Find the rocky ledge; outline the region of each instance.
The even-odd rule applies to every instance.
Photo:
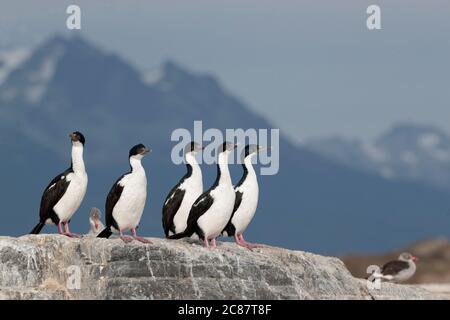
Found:
[[[0,299],[432,299],[437,297],[425,289],[412,286],[385,284],[378,290],[368,290],[364,280],[353,278],[340,259],[273,247],[261,248],[253,252],[230,243],[221,243],[217,249],[206,249],[195,243],[154,239],[152,245],[146,245],[136,242],[124,244],[120,239],[110,240],[92,238],[72,239],[57,235],[28,236],[18,238],[0,237]]]

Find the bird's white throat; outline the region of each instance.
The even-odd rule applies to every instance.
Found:
[[[78,142],[73,142],[72,147],[72,168],[75,174],[76,173],[85,173],[85,166],[84,162],[83,155],[84,148],[82,143]]]
[[[229,171],[228,164],[229,151],[224,151],[219,154],[218,159],[218,164],[220,172],[220,177],[219,184],[227,184],[231,185],[233,183],[232,182]]]
[[[197,177],[201,177],[202,173],[201,172],[200,167],[195,157],[195,155],[190,152],[185,155],[185,159],[186,163],[190,165],[192,168],[192,176]]]
[[[132,156],[131,158],[130,156],[130,164],[133,173],[141,172],[142,171],[145,175],[145,171],[142,165],[141,158],[142,160],[142,157],[140,158],[136,156]]]
[[[248,172],[248,176],[256,178],[256,173],[253,166],[252,161],[252,159],[254,155],[250,155],[252,156],[247,156],[244,160],[244,164]]]

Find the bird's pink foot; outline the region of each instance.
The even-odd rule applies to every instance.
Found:
[[[73,238],[80,238],[83,236],[69,232],[64,232],[63,235]]]
[[[236,243],[241,246],[245,247],[252,251],[257,248],[264,248],[265,246],[261,244],[255,244],[245,241],[242,234],[236,234],[235,237]]]
[[[153,243],[149,240],[143,237],[135,236],[133,236],[133,239],[146,244],[151,244]]]
[[[238,235],[242,243],[243,243],[248,246],[252,248],[264,248],[265,246],[261,244],[258,244],[250,243],[246,241],[245,240],[242,234],[240,234]]]
[[[251,247],[250,247],[246,244],[243,242],[242,242],[241,238],[237,235],[235,235],[235,241],[238,246],[241,246],[246,248],[250,250],[251,251],[253,251]]]
[[[137,236],[137,234],[136,229],[131,229],[132,237],[133,239],[143,243],[150,244],[151,244],[153,243],[149,240],[143,237],[141,237]]]
[[[208,237],[204,237],[204,241],[203,241],[204,243],[204,247],[209,248],[209,240],[206,238]]]
[[[120,239],[124,241],[126,243],[132,242],[133,240],[133,238],[129,236],[121,235],[120,234]]]
[[[81,236],[77,234],[71,233],[70,231],[68,222],[64,222],[62,223],[64,226],[64,232],[60,234],[62,234],[69,237],[74,238],[81,238]],[[58,230],[61,231],[63,230]]]
[[[265,246],[261,244],[250,243],[245,241],[243,241],[244,244],[249,247],[253,249],[258,248],[264,248]]]

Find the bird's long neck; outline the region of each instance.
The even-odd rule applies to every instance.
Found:
[[[226,152],[221,152],[218,157],[217,172],[216,185],[220,185],[227,184],[231,185],[232,184],[231,177],[229,172],[228,163],[228,153]]]
[[[72,168],[75,174],[76,173],[85,173],[85,166],[83,156],[84,146],[80,143],[74,143],[72,146]]]
[[[202,175],[200,167],[195,157],[195,156],[190,153],[187,153],[185,157],[186,164],[187,170],[187,176],[191,176],[195,178],[202,178]]]
[[[251,156],[244,158],[244,163],[242,164],[244,169],[244,173],[249,177],[254,178],[256,178],[256,173],[253,166],[252,161],[252,156]]]
[[[130,157],[130,163],[131,171],[132,173],[143,174],[145,175],[145,171],[142,165],[141,159],[133,158],[135,157]]]
[[[250,179],[258,180],[257,179],[256,173],[255,171],[252,162],[252,156],[247,156],[242,163],[243,171],[244,172],[242,177],[238,184],[238,186],[242,184],[245,180]]]

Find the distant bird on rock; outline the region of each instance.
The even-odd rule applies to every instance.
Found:
[[[375,272],[373,275],[374,278],[392,282],[402,282],[406,281],[412,277],[415,273],[416,269],[416,262],[419,259],[409,253],[402,253],[397,260],[395,260],[388,262],[383,266],[379,272]]]
[[[101,220],[101,211],[97,208],[93,207],[92,209],[91,207],[89,218],[90,230],[87,236],[94,237],[96,237],[104,228],[104,226]]]

